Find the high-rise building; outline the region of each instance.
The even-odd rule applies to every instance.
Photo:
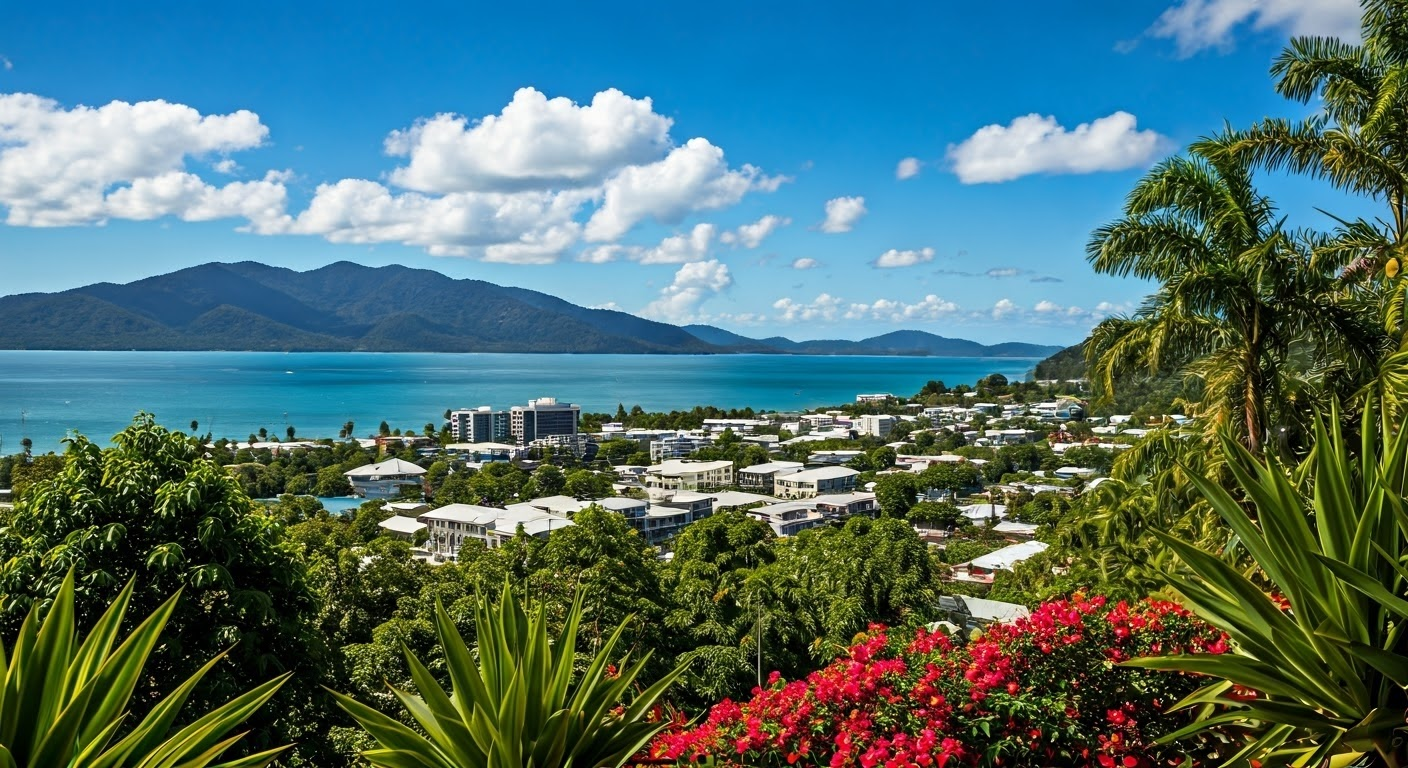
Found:
[[[580,406],[573,404],[559,404],[555,398],[539,398],[535,400],[530,400],[526,406],[513,406],[510,410],[510,432],[518,444],[527,445],[538,439],[553,436],[577,436],[580,413]]]
[[[495,411],[489,406],[482,406],[476,409],[469,409],[454,411],[449,415],[452,434],[457,442],[480,443],[507,443],[513,436],[510,426],[511,420],[509,411]]]

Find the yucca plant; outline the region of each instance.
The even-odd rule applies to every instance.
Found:
[[[387,685],[420,727],[420,732],[347,696],[334,693],[339,703],[380,745],[361,754],[371,764],[388,768],[552,768],[559,765],[583,768],[619,768],[667,724],[648,721],[649,714],[666,689],[684,672],[680,666],[632,698],[630,694],[650,654],[631,664],[628,652],[619,661],[619,673],[610,666],[629,617],[604,641],[581,673],[576,673],[576,642],[583,604],[579,593],[556,640],[550,638],[545,604],[526,610],[506,586],[496,606],[481,598],[475,612],[478,640],[478,664],[444,608],[437,603],[436,625],[452,687],[446,693],[425,665],[406,648],[404,653],[419,695]]]
[[[1150,658],[1131,663],[1148,668],[1192,672],[1219,679],[1179,704],[1178,708],[1208,706],[1205,718],[1169,739],[1209,729],[1244,729],[1249,738],[1229,755],[1228,764],[1319,765],[1359,753],[1380,764],[1397,768],[1408,759],[1403,737],[1408,706],[1408,567],[1408,501],[1408,433],[1366,407],[1358,449],[1352,453],[1337,410],[1314,423],[1315,443],[1309,458],[1296,469],[1253,457],[1232,438],[1222,437],[1229,467],[1255,515],[1219,485],[1195,476],[1191,479],[1226,522],[1257,566],[1250,573],[1173,536],[1160,536],[1187,566],[1167,579],[1195,614],[1229,634],[1233,653]],[[1251,699],[1233,686],[1258,692]]]
[[[244,735],[228,735],[278,691],[286,676],[269,681],[172,732],[183,704],[201,679],[225,654],[219,655],[155,705],[146,716],[127,731],[131,695],[181,594],[177,592],[119,643],[120,626],[133,591],[133,581],[128,584],[80,644],[76,636],[74,612],[74,575],[70,570],[42,621],[38,606],[29,612],[9,653],[0,645],[0,768],[165,768],[169,766],[257,768],[270,764],[287,746],[222,763],[215,762]]]

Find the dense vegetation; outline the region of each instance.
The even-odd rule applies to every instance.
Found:
[[[1091,445],[1068,449],[1111,478],[1080,493],[1011,494],[1006,501],[1051,547],[995,580],[987,596],[1033,605],[1031,617],[969,636],[938,632],[940,574],[996,543],[983,525],[931,549],[914,528],[960,523],[951,503],[916,499],[917,490],[960,491],[1046,469],[1057,457],[1048,445],[973,447],[909,421],[900,431],[921,451],[958,453],[987,463],[879,476],[896,451],[864,439],[852,464],[875,482],[882,514],[781,539],[747,515],[727,511],[691,525],[672,541],[666,561],[617,514],[590,507],[544,539],[520,535],[495,548],[465,547],[457,562],[435,565],[413,558],[410,543],[378,535],[380,503],[338,518],[291,494],[265,510],[249,496],[335,487],[345,466],[371,457],[352,442],[260,455],[172,432],[141,416],[106,449],[76,437],[63,457],[22,457],[1,467],[21,492],[0,530],[0,635],[15,652],[0,655],[0,759],[7,765],[80,764],[111,746],[202,745],[204,763],[243,753],[254,766],[287,742],[292,765],[404,765],[555,765],[580,748],[615,766],[659,727],[653,755],[751,764],[856,766],[1033,765],[1408,765],[1408,434],[1401,428],[1408,403],[1408,279],[1401,271],[1408,249],[1408,1],[1364,0],[1363,42],[1294,39],[1271,70],[1279,92],[1315,109],[1303,123],[1273,119],[1213,136],[1155,167],[1131,192],[1121,218],[1094,232],[1087,255],[1096,271],[1153,280],[1156,289],[1135,314],[1103,321],[1082,347],[1097,409],[1138,398],[1149,435],[1118,454]],[[530,473],[514,465],[427,468],[435,499],[493,503],[564,490],[589,498],[604,491],[594,468],[564,454]],[[1285,218],[1255,183],[1268,170],[1305,174],[1382,206],[1380,219],[1333,219],[1328,232]],[[922,405],[963,402],[967,393],[1013,402],[1054,395],[1040,386],[991,376],[968,388],[932,382],[913,398]],[[177,716],[265,698],[242,740],[183,739],[207,721]],[[619,422],[694,427],[716,409],[653,415],[620,408]],[[742,466],[761,456],[730,435],[707,450]],[[639,451],[617,440],[591,461],[633,461]],[[105,652],[126,632],[139,639],[108,666]],[[1068,356],[1042,368],[1053,379],[1076,369]],[[87,710],[99,679],[114,703]],[[845,405],[850,413],[880,412],[894,403]],[[175,764],[185,753],[168,750],[147,764]],[[113,718],[130,696],[133,725]],[[680,676],[675,686],[627,689]]]

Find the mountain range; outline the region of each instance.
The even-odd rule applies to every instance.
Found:
[[[581,307],[543,293],[399,266],[369,267],[341,261],[306,273],[252,262],[205,264],[124,284],[98,283],[57,293],[33,293],[0,297],[0,349],[357,351],[712,354],[747,353],[842,355],[920,355],[958,357],[1046,357],[1061,347],[1011,342],[989,346],[912,330],[898,331],[859,341],[840,340],[794,341],[781,337],[753,339],[707,325],[674,326],[617,311]]]

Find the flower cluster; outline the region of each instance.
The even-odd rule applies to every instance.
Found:
[[[836,768],[1063,765],[1138,768],[1199,762],[1198,745],[1156,746],[1153,741],[1186,723],[1181,717],[1164,714],[1168,707],[1206,682],[1190,676],[1119,666],[1119,662],[1147,655],[1226,652],[1226,638],[1172,603],[1151,600],[1110,605],[1102,598],[1075,597],[1042,605],[1029,616],[1009,625],[993,625],[969,642],[921,629],[911,636],[873,625],[841,659],[799,681],[783,681],[776,673],[744,703],[721,701],[699,725],[666,731],[651,747],[652,758],[685,761],[711,755],[721,764],[768,765],[826,765]]]

